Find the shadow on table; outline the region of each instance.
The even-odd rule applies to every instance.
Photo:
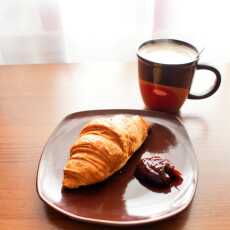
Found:
[[[199,115],[189,114],[184,114],[179,111],[178,113],[174,113],[168,115],[172,117],[173,117],[180,121],[183,126],[185,129],[189,137],[194,141],[202,139],[203,140],[207,139],[210,133],[208,122],[200,116]],[[145,107],[142,108],[142,109],[147,111],[151,111],[151,110]],[[164,114],[166,114],[163,112],[158,112]]]
[[[56,229],[65,230],[71,230],[75,229],[88,230],[104,230],[108,229],[109,230],[113,230],[118,229],[118,227],[114,227],[85,223],[70,219],[70,218],[63,215],[57,212],[51,208],[47,206],[46,206],[45,210],[47,215],[48,220],[52,226]],[[173,217],[155,223],[134,227],[135,226],[127,227],[120,227],[120,229],[126,229],[145,230],[145,229],[152,230],[164,230],[170,229],[177,230],[182,230],[184,227],[189,217],[190,212],[192,204],[190,204],[188,208],[182,212]]]

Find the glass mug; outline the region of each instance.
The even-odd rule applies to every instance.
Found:
[[[137,51],[138,61],[139,85],[143,100],[148,109],[174,113],[178,112],[181,107],[187,98],[190,99],[201,99],[206,98],[214,94],[219,88],[221,81],[221,76],[219,71],[215,68],[211,66],[203,64],[198,64],[199,56],[198,50],[192,45],[183,41],[172,39],[158,39],[145,42],[141,44]],[[205,69],[211,71],[215,74],[215,82],[210,91],[202,95],[194,95],[189,92],[190,90],[194,74],[196,69]]]

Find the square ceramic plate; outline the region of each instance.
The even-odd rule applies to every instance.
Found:
[[[189,204],[193,198],[197,183],[197,161],[191,144],[188,136],[182,124],[173,116],[156,112],[137,110],[98,110],[75,113],[68,116],[61,122],[52,134],[44,148],[39,165],[37,177],[37,190],[40,197],[44,202],[56,210],[72,218],[82,221],[96,223],[115,225],[137,225],[157,221],[174,215],[185,209]],[[141,115],[152,124],[150,132],[146,140],[142,146],[130,159],[124,168],[105,181],[96,185],[84,187],[74,190],[62,190],[63,168],[69,156],[69,149],[78,135],[80,130],[85,123],[100,116],[106,117],[116,114],[137,114]],[[152,156],[156,154],[168,159],[182,172],[183,180],[182,184],[177,188],[173,187],[167,191],[152,191],[142,185],[134,176],[135,167],[140,158],[147,156]]]

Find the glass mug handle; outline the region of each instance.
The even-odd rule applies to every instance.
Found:
[[[207,92],[202,95],[198,95],[190,94],[189,92],[188,98],[191,99],[203,99],[208,97],[214,94],[218,89],[220,85],[221,81],[221,75],[219,71],[215,68],[211,66],[204,64],[197,64],[197,70],[203,69],[208,70],[214,73],[216,78],[215,81],[214,85],[213,86],[210,90],[210,91]]]

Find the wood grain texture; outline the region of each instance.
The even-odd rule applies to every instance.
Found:
[[[127,108],[144,109],[138,88],[136,63],[122,63],[106,62],[100,63],[39,65],[0,66],[0,230],[18,229],[117,229],[77,222],[65,217],[45,206],[38,198],[35,187],[37,166],[43,146],[52,131],[65,115],[76,111],[93,109],[120,108]],[[191,139],[198,158],[200,171],[198,188],[193,202],[187,210],[170,219],[146,226],[139,227],[135,229],[181,229],[185,230],[204,229],[215,230],[213,229],[225,230],[230,229],[229,215],[230,211],[230,182],[229,178],[230,172],[229,136],[230,124],[229,120],[230,114],[230,80],[228,76],[230,72],[230,64],[222,67],[223,82],[218,92],[213,96],[207,99],[199,101],[191,101],[187,100],[181,111],[180,117]]]

